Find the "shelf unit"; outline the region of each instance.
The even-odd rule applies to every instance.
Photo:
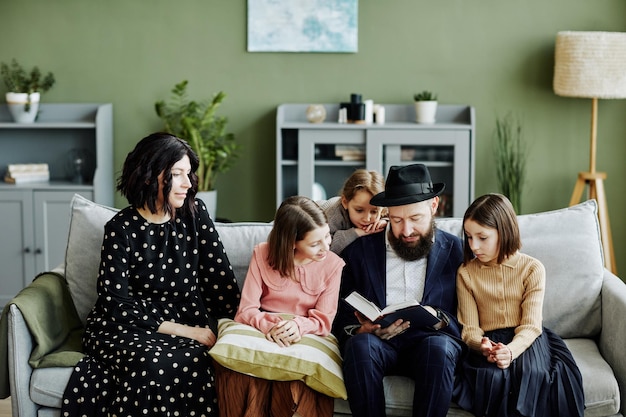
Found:
[[[0,105],[0,207],[3,215],[0,219],[0,227],[11,239],[2,239],[0,255],[0,309],[39,273],[53,269],[64,261],[66,244],[69,230],[70,203],[75,192],[101,204],[112,206],[114,197],[112,104],[46,104],[40,104],[38,119],[33,123],[14,123],[6,105]],[[37,183],[9,184],[2,181],[9,165],[19,163],[47,163],[50,171],[50,181]],[[82,181],[75,181],[76,169],[72,161],[72,155],[80,155],[85,162],[82,166]]]
[[[338,104],[324,104],[327,116],[323,123],[309,123],[306,118],[307,104],[282,104],[277,108],[276,131],[277,141],[276,202],[277,206],[287,197],[293,195],[303,195],[317,198],[313,190],[325,189],[327,198],[337,195],[346,178],[357,168],[376,170],[386,176],[390,166],[417,163],[422,163],[428,166],[433,182],[445,182],[446,186],[441,203],[439,215],[461,217],[474,196],[475,148],[475,111],[473,107],[461,105],[439,105],[435,124],[419,124],[415,122],[414,105],[385,104],[386,124],[341,124],[336,122],[339,108]]]

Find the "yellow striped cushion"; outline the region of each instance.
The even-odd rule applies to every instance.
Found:
[[[301,341],[288,347],[279,347],[276,343],[266,340],[264,334],[253,327],[222,318],[219,322],[219,333],[217,342],[211,349],[209,353],[219,364],[232,370],[264,379],[282,381],[301,380],[312,389],[335,398],[347,398],[341,366],[342,362],[337,341],[333,335],[326,337],[311,335],[304,335]]]

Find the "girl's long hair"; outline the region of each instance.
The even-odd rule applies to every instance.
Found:
[[[272,229],[268,237],[269,254],[268,255],[268,262],[271,267],[279,272],[283,277],[293,277],[295,272],[294,263],[294,246],[297,241],[303,240],[305,235],[312,230],[324,226],[327,222],[326,216],[322,209],[312,200],[306,197],[300,196],[293,196],[285,199],[276,212]]]

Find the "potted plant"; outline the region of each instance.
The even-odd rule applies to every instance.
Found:
[[[417,123],[431,124],[436,122],[435,121],[437,106],[437,95],[429,91],[425,90],[421,92],[414,94],[414,102],[415,106],[416,118]]]
[[[198,192],[205,192],[210,194],[199,195],[207,205],[211,215],[215,218],[216,197],[215,182],[218,175],[229,170],[239,156],[238,152],[241,147],[234,141],[234,134],[226,132],[227,118],[222,116],[217,116],[216,111],[226,96],[222,91],[215,94],[211,100],[197,101],[189,99],[187,93],[188,80],[184,80],[173,87],[171,99],[167,102],[160,100],[155,103],[155,109],[158,116],[164,123],[164,130],[187,141],[199,157],[198,180]]]
[[[522,193],[526,176],[527,147],[523,140],[522,129],[521,122],[510,113],[505,116],[496,118],[496,127],[494,133],[494,155],[496,163],[496,168],[497,180],[500,192],[509,198],[517,214],[521,214]]]
[[[54,85],[55,81],[54,75],[50,72],[43,78],[41,72],[37,66],[34,66],[29,73],[18,63],[16,59],[13,59],[10,65],[3,63],[0,66],[0,73],[9,91],[5,94],[9,110],[16,122],[23,123],[32,123],[36,119],[41,94],[47,91]]]

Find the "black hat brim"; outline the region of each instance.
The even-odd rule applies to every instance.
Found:
[[[439,195],[445,190],[445,183],[435,183],[433,186],[433,192],[424,194],[412,194],[395,197],[387,197],[384,191],[376,195],[370,200],[370,204],[375,206],[390,207],[411,204],[427,200]]]

